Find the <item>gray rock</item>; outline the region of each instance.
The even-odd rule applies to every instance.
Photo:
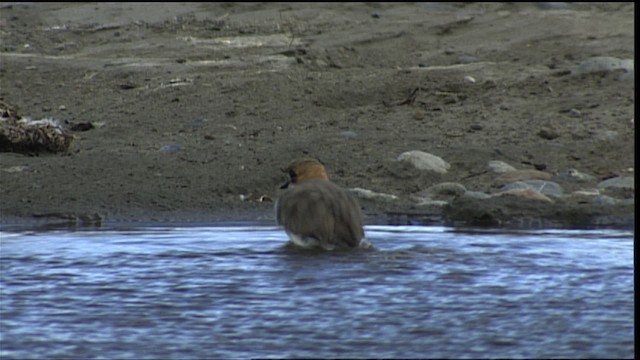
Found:
[[[627,205],[634,206],[635,204],[635,198],[630,198],[628,199],[623,199],[619,200],[618,206],[619,205]]]
[[[551,196],[558,197],[562,196],[564,192],[563,188],[558,184],[554,182],[543,180],[525,180],[521,181],[517,181],[506,185],[501,188],[500,192],[502,192],[514,189],[530,189],[541,193],[545,195]]]
[[[604,131],[599,131],[594,134],[594,138],[601,141],[614,141],[620,136],[619,132],[611,130],[602,130]]]
[[[549,203],[554,203],[554,201],[544,194],[538,191],[531,188],[513,188],[499,192],[492,195],[492,198],[497,197],[516,197],[521,199],[528,200],[541,201]]]
[[[346,138],[354,138],[358,136],[358,135],[356,132],[348,130],[344,130],[346,131],[340,131],[338,134],[338,136]]]
[[[617,70],[624,70],[628,74],[634,74],[634,63],[633,59],[621,59],[613,57],[602,56],[600,57],[594,57],[586,60],[579,64],[575,70],[574,74],[585,74],[597,72],[609,72]],[[624,76],[622,79],[628,78],[630,76]]]
[[[592,203],[593,205],[610,206],[630,206],[635,204],[635,198],[625,199],[620,199],[605,195],[600,195],[593,198]]]
[[[445,197],[460,196],[466,192],[466,188],[462,184],[451,182],[444,182],[432,186],[428,188],[425,192],[430,195],[434,198],[441,197]]]
[[[495,173],[504,173],[514,171],[516,171],[516,168],[502,161],[494,160],[488,162],[488,166],[491,171]]]
[[[416,150],[405,152],[398,156],[397,161],[406,161],[412,164],[416,168],[420,170],[431,171],[443,174],[450,168],[450,164],[449,164],[441,158],[432,154]]]
[[[169,144],[161,147],[160,147],[159,151],[164,152],[174,152],[179,151],[183,149],[183,146],[180,144]]]
[[[494,184],[499,186],[507,184],[518,181],[531,180],[550,180],[552,177],[552,175],[546,172],[535,170],[515,170],[503,174],[494,180]]]
[[[614,189],[627,189],[634,190],[634,176],[627,176],[625,177],[617,177],[605,180],[597,184],[598,189],[605,189],[609,190]]]
[[[450,182],[445,182],[434,185],[423,191],[417,194],[412,196],[412,199],[418,203],[418,205],[443,205],[449,202],[455,198],[462,195],[466,192],[466,188],[462,184]]]
[[[457,63],[462,64],[469,64],[478,62],[480,60],[476,57],[471,55],[461,55],[456,58]]]
[[[592,201],[593,206],[594,205],[601,205],[610,206],[617,205],[620,201],[612,197],[605,195],[598,195],[600,196],[595,196]]]

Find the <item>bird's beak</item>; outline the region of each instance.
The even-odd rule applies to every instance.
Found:
[[[288,178],[285,183],[282,185],[281,185],[280,189],[284,189],[288,188],[291,183],[291,182]]]

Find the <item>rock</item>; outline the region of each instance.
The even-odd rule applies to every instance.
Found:
[[[165,145],[160,148],[159,151],[164,152],[174,152],[182,150],[183,146],[179,144],[167,144],[169,145]]]
[[[338,136],[345,138],[354,138],[358,136],[356,132],[347,130],[346,131],[342,131],[338,133]]]
[[[452,226],[485,226],[494,227],[498,226],[539,227],[555,225],[553,217],[555,205],[553,201],[547,197],[530,189],[516,189],[492,196],[488,198],[479,198],[474,195],[458,197],[442,209],[447,223]]]
[[[466,188],[462,184],[453,182],[443,182],[430,187],[425,191],[434,196],[460,196],[466,192]]]
[[[562,196],[564,192],[561,186],[554,182],[542,180],[526,180],[522,181],[518,181],[505,185],[499,192],[504,192],[509,191],[515,189],[530,189],[537,192],[547,195],[551,196],[558,197]]]
[[[456,58],[456,63],[461,64],[469,64],[479,62],[479,60],[477,57],[470,55],[461,55]]]
[[[436,205],[441,206],[445,204],[459,196],[461,196],[466,192],[466,188],[462,184],[450,182],[445,182],[434,185],[423,191],[417,194],[412,196],[412,199],[418,203],[418,205]]]
[[[594,134],[594,138],[600,141],[614,141],[620,136],[619,132],[611,130],[602,130]]]
[[[557,130],[554,129],[549,127],[544,127],[536,134],[540,137],[546,140],[552,140],[558,138],[560,135]]]
[[[591,175],[584,173],[582,173],[575,169],[572,168],[565,171],[559,173],[553,178],[558,180],[572,182],[588,182],[592,181],[596,182],[597,178]]]
[[[566,2],[539,2],[535,3],[540,9],[545,10],[566,10],[570,9],[570,4]]]
[[[634,190],[634,177],[630,176],[624,177],[617,177],[605,180],[597,184],[597,188],[606,190],[625,189]]]
[[[586,190],[581,190],[575,191],[570,194],[570,196],[576,196],[583,197],[587,196],[591,197],[592,196],[596,196],[600,195],[600,191],[596,189],[584,189]]]
[[[601,195],[594,197],[591,204],[596,205],[613,206],[618,204],[619,200],[616,199],[612,197],[605,195]]]
[[[448,201],[440,200],[439,200],[422,199],[415,204],[415,206],[422,207],[442,207],[448,205],[449,203]]]
[[[634,59],[621,59],[613,57],[602,56],[600,57],[595,57],[587,59],[578,65],[574,72],[576,74],[586,74],[598,72],[611,72],[617,70],[624,70],[625,74],[621,76],[621,80],[633,79],[634,67]]]
[[[544,201],[550,203],[555,202],[542,193],[531,188],[513,188],[494,194],[493,197],[506,196],[514,196],[522,198],[531,200]]]
[[[631,198],[627,199],[620,199],[616,205],[621,206],[635,206],[635,198]]]
[[[491,195],[488,194],[483,192],[473,191],[466,191],[463,195],[463,197],[467,197],[473,199],[478,199],[482,200],[491,198]]]
[[[592,204],[598,206],[634,206],[635,202],[635,198],[620,199],[605,195],[601,195],[593,197]]]
[[[10,173],[15,173],[22,172],[28,169],[30,167],[26,166],[11,166],[13,167],[4,168],[1,170]]]
[[[397,161],[406,161],[412,164],[416,168],[420,170],[431,171],[443,174],[450,168],[450,164],[449,164],[441,158],[437,156],[424,152],[416,150],[405,152],[398,156]]]
[[[500,186],[514,182],[518,181],[529,180],[549,180],[553,177],[549,173],[537,170],[518,170],[505,173],[494,180],[494,185]]]
[[[359,188],[352,188],[348,191],[356,196],[363,199],[371,200],[394,201],[399,198],[395,195],[375,192],[367,189]]]
[[[70,128],[73,131],[88,131],[95,128],[95,126],[90,122],[83,122],[81,123],[77,123],[72,125]]]
[[[516,168],[502,161],[494,160],[488,162],[488,166],[491,171],[495,173],[508,173],[506,172],[516,171]]]
[[[569,110],[569,116],[574,118],[578,118],[582,116],[582,112],[574,108],[573,108]]]

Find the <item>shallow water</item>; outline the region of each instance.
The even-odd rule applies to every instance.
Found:
[[[479,231],[432,227],[368,226],[367,235],[378,251],[322,253],[295,250],[282,246],[287,238],[279,228],[263,226],[230,226],[226,227],[156,227],[86,231],[3,231],[0,238],[0,358],[171,358],[342,357],[407,358],[513,357],[634,358],[634,331],[633,233],[628,231],[541,231],[531,232]]]

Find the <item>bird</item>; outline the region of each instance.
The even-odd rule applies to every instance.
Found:
[[[325,166],[319,160],[312,158],[301,158],[293,161],[283,171],[287,173],[288,179],[281,187],[284,191],[275,204],[276,217],[278,225],[282,225],[290,240],[295,246],[308,249],[320,249],[327,250],[369,248],[374,246],[364,237],[363,216],[357,200],[341,187],[329,180]]]

